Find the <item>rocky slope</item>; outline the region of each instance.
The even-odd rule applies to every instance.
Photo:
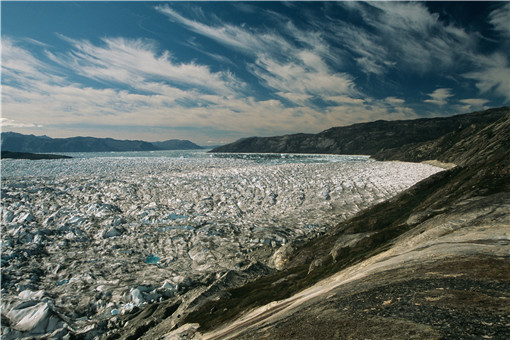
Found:
[[[109,138],[79,137],[65,138],[52,138],[45,136],[24,135],[12,132],[5,132],[1,134],[1,149],[4,151],[38,153],[47,152],[90,152],[135,151],[174,150],[182,150],[201,149],[201,147],[189,141],[183,140],[171,140],[151,143],[137,140],[120,140]]]
[[[272,137],[255,137],[247,138],[213,149],[212,152],[256,152],[279,153],[316,153],[373,155],[388,149],[399,148],[405,145],[409,145],[411,149],[415,150],[415,144],[432,141],[451,133],[457,133],[469,127],[476,131],[500,119],[508,107],[482,111],[442,118],[432,118],[397,121],[386,121],[380,120],[375,122],[356,124],[349,126],[332,128],[317,134],[300,134]],[[423,159],[432,156],[436,149],[431,147],[428,154],[423,155]],[[378,158],[388,158],[395,151],[391,151]],[[446,148],[448,140],[444,140],[441,144]],[[402,159],[399,154],[392,159]],[[406,160],[412,160],[408,156]]]
[[[366,210],[334,227],[325,235],[308,242],[286,244],[271,256],[278,271],[264,273],[250,266],[220,278],[201,290],[179,300],[165,301],[120,317],[108,327],[108,339],[224,339],[228,338],[249,339],[403,338],[485,338],[506,339],[510,337],[509,301],[510,297],[510,164],[508,142],[510,138],[510,114],[507,109],[500,120],[469,135],[460,131],[449,138],[450,147],[430,155],[437,159],[458,163],[455,168],[435,174],[395,197]]]
[[[260,279],[240,288],[228,290],[220,299],[210,302],[182,322],[182,327],[167,334],[179,338],[214,339],[237,338],[241,339],[378,338],[488,338],[505,339],[510,337],[509,301],[510,297],[510,155],[508,144],[510,137],[510,114],[507,109],[502,118],[473,134],[452,142],[451,148],[440,151],[434,158],[457,162],[457,167],[434,175],[392,199],[362,212],[353,218],[338,225],[326,235],[303,245],[295,245],[281,252],[284,269],[274,275]]]

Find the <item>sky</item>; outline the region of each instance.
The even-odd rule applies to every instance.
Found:
[[[441,117],[510,104],[510,2],[342,2],[210,2],[206,1],[176,2],[145,1],[133,2],[25,2],[1,1],[1,130],[54,137],[90,136],[157,141],[172,139],[187,139],[202,145],[219,145],[250,136],[271,136],[301,132],[316,133],[329,128],[382,119],[389,120]]]

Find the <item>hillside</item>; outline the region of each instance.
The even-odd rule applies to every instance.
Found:
[[[507,302],[510,297],[510,160],[508,142],[510,138],[510,114],[508,110],[504,117],[475,134],[456,142],[450,149],[438,154],[436,158],[454,161],[461,165],[426,179],[393,199],[380,204],[337,226],[326,235],[296,248],[285,260],[287,269],[272,278],[265,278],[237,290],[229,290],[229,298],[210,303],[189,318],[188,322],[199,322],[205,339],[225,338],[256,339],[262,337],[273,339],[344,338],[469,338],[481,337],[508,338],[510,334]],[[251,312],[224,327],[218,327],[223,321],[258,305],[265,296],[281,301]],[[206,314],[214,306],[218,313]]]
[[[6,132],[1,134],[1,149],[5,151],[38,153],[51,152],[108,152],[131,151],[179,150],[201,149],[201,147],[189,141],[173,140],[151,143],[138,140],[120,140],[109,138],[79,137],[65,138],[52,138],[45,136],[24,135],[12,132]]]
[[[273,153],[312,153],[373,155],[385,150],[435,140],[447,134],[461,131],[468,127],[473,126],[477,129],[482,128],[501,118],[503,112],[508,111],[508,106],[484,111],[441,118],[428,118],[412,120],[386,121],[381,120],[373,122],[356,124],[343,127],[335,127],[316,134],[297,134],[273,137],[256,137],[246,138],[214,149],[210,152],[250,152]]]
[[[286,245],[274,255],[282,265],[281,270],[241,286],[214,283],[185,310],[174,301],[161,303],[124,318],[130,325],[115,333],[115,337],[151,339],[161,337],[181,339],[235,339],[386,338],[406,339],[413,338],[491,338],[502,339],[510,337],[508,300],[510,296],[510,155],[508,142],[510,138],[510,110],[500,110],[501,119],[470,134],[461,131],[433,141],[430,145],[451,145],[428,154],[429,158],[458,163],[455,168],[441,172],[419,183],[394,198],[361,212],[353,218],[339,224],[324,235],[307,243]],[[392,151],[416,153],[409,146]]]

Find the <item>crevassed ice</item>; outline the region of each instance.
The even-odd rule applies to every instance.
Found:
[[[180,294],[210,275],[226,272],[247,259],[265,261],[269,259],[253,257],[254,251],[263,247],[274,249],[294,240],[313,237],[364,208],[386,199],[441,169],[426,165],[409,163],[368,161],[367,157],[286,156],[259,156],[227,155],[212,157],[201,153],[200,157],[101,157],[40,161],[2,160],[2,248],[3,294],[8,302],[23,291],[43,291],[55,297],[54,308],[78,324],[83,316],[97,318],[110,317],[126,306],[148,303]]]

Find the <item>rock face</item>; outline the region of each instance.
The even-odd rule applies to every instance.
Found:
[[[298,134],[274,137],[255,137],[242,139],[233,143],[213,149],[212,152],[256,152],[279,153],[309,153],[373,155],[388,149],[399,148],[405,145],[412,145],[413,149],[415,144],[434,140],[451,133],[459,133],[465,129],[475,125],[477,130],[486,126],[498,120],[508,111],[508,107],[500,108],[442,118],[434,118],[398,121],[378,121],[367,123],[356,124],[349,126],[332,128],[317,134]],[[435,152],[438,146],[430,147],[429,158]],[[447,138],[441,144],[445,148],[449,147]],[[383,159],[396,151],[385,153]],[[391,159],[405,160],[397,156]],[[416,160],[407,157],[406,160]],[[428,159],[424,158],[418,161]]]
[[[170,140],[162,142],[149,143],[144,141],[122,140],[118,140],[110,138],[76,137],[68,138],[52,138],[45,136],[24,135],[12,132],[3,132],[1,135],[1,147],[3,151],[40,153],[49,152],[101,152],[124,151],[143,151],[166,150],[180,150],[201,149],[201,147],[189,141],[177,140]]]
[[[431,155],[435,158],[456,162],[459,166],[427,178],[394,198],[366,210],[337,226],[324,235],[296,248],[286,259],[285,268],[276,275],[249,284],[241,289],[230,290],[224,299],[207,304],[184,322],[200,322],[200,339],[251,339],[266,338],[277,339],[342,338],[492,338],[505,339],[510,337],[508,305],[510,282],[510,154],[508,144],[510,133],[510,113],[506,113],[500,120],[453,144],[451,148]],[[251,292],[242,298],[235,294],[240,291]],[[223,313],[204,314],[213,308]]]

